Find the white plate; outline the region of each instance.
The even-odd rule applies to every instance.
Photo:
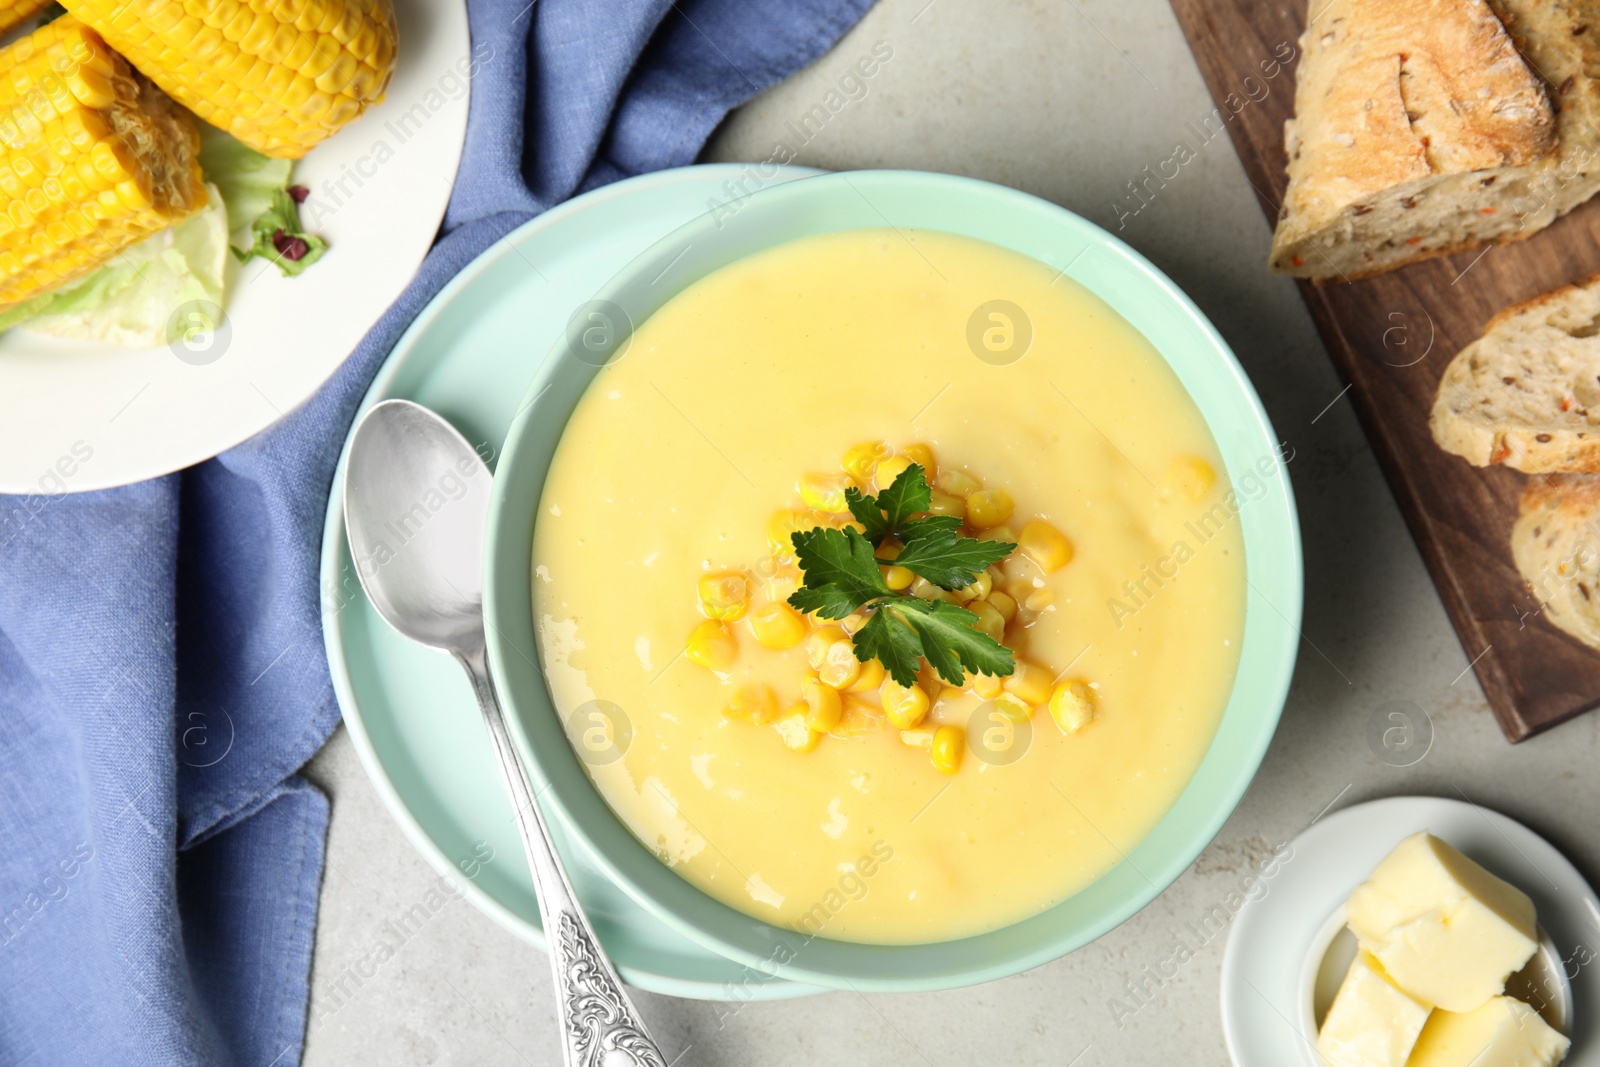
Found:
[[[308,228],[331,241],[330,254],[299,278],[284,278],[265,259],[231,267],[225,323],[204,365],[180,359],[169,347],[132,351],[101,344],[40,338],[16,329],[0,336],[0,492],[76,492],[125,484],[172,472],[215,455],[265,428],[310,396],[328,378],[409,282],[433,241],[455,180],[468,114],[468,65],[492,66],[493,55],[473,56],[464,0],[396,0],[400,45],[397,69],[385,102],[312,152],[296,166],[295,181],[310,188],[314,199],[301,208]]]
[[[1320,1063],[1302,1017],[1302,971],[1308,954],[1318,940],[1326,948],[1330,916],[1402,838],[1427,829],[1528,894],[1571,982],[1572,1044],[1566,1067],[1600,1065],[1600,976],[1600,899],[1571,863],[1535,832],[1497,812],[1459,801],[1427,797],[1397,797],[1355,806],[1324,818],[1291,843],[1291,853],[1268,883],[1266,894],[1242,907],[1235,919],[1224,954],[1221,979],[1222,1020],[1228,1049],[1236,1067],[1279,1067]]]

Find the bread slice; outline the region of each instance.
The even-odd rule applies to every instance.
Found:
[[[1600,472],[1600,278],[1598,274],[1505,309],[1491,319],[1485,334],[1462,350],[1445,370],[1430,417],[1430,429],[1440,447],[1482,467],[1501,464],[1529,473]]]
[[[1313,17],[1302,40],[1296,87],[1296,115],[1285,127],[1289,183],[1269,258],[1272,270],[1306,278],[1352,280],[1425,258],[1529,236],[1600,189],[1600,76],[1600,35],[1600,0],[1310,0]]]
[[[1541,480],[1530,485],[1522,496],[1520,516],[1513,529],[1511,543],[1513,558],[1530,592],[1540,601],[1545,618],[1560,629],[1588,645],[1600,649],[1600,476],[1568,476]]]

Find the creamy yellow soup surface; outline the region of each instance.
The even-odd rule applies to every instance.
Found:
[[[1025,918],[1067,898],[1113,867],[1166,814],[1212,741],[1233,684],[1244,618],[1244,550],[1215,445],[1198,411],[1164,361],[1135,329],[1072,280],[1009,250],[945,233],[862,230],[799,240],[733,264],[684,291],[641,326],[622,357],[601,371],[575,411],[556,454],[535,523],[533,599],[542,659],[557,706],[600,792],[634,834],[684,879],[743,912],[817,936],[872,943],[920,943],[971,935]],[[733,686],[753,680],[772,685],[784,707],[799,699],[805,649],[767,650],[738,621],[739,661],[723,678],[682,655],[697,614],[696,583],[704,574],[750,567],[768,554],[766,522],[776,509],[798,506],[798,477],[833,470],[848,447],[871,439],[932,445],[939,466],[961,467],[1014,497],[1018,516],[1043,518],[1072,540],[1074,560],[1039,581],[1055,598],[1026,631],[1006,637],[1027,660],[1094,684],[1099,716],[1087,728],[1066,736],[1043,709],[996,747],[1006,759],[967,757],[951,776],[888,728],[791,752],[772,727],[724,717]],[[1018,729],[972,719],[979,698],[949,690],[929,719],[984,731]],[[1217,471],[1217,482],[1197,501],[1174,489],[1174,463],[1196,456]],[[995,299],[1022,309],[1032,330],[980,312]],[[621,708],[610,748],[595,707]],[[1004,347],[1030,331],[1026,354],[1010,363]]]

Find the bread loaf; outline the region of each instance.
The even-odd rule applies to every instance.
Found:
[[[1296,87],[1296,116],[1285,125],[1289,183],[1269,259],[1274,271],[1321,280],[1351,280],[1418,260],[1530,235],[1600,190],[1600,83],[1588,71],[1600,72],[1600,0],[1311,0],[1312,19],[1303,37]]]

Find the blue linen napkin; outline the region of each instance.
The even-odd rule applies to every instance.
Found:
[[[0,1064],[221,1064],[260,1067],[298,1062],[305,1030],[308,976],[328,814],[327,799],[296,773],[339,721],[319,628],[318,556],[323,514],[337,456],[360,397],[402,331],[451,277],[504,234],[572,194],[632,174],[691,163],[727,110],[815,59],[863,15],[871,0],[790,0],[783,6],[720,0],[468,0],[476,56],[492,55],[475,78],[464,158],[439,241],[407,290],[317,396],[264,433],[187,472],[124,488],[69,496],[0,497]]]

